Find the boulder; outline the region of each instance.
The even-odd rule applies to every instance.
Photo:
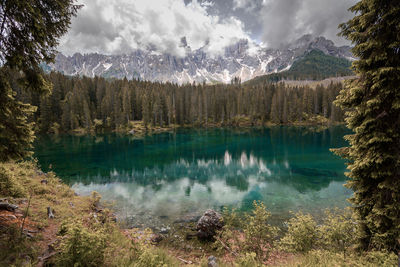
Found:
[[[196,226],[197,234],[198,237],[204,239],[209,239],[213,237],[219,229],[220,230],[221,230],[224,224],[222,216],[217,212],[211,209],[205,211],[205,212],[198,221]]]

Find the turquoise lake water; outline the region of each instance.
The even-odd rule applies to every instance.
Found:
[[[342,185],[345,183],[345,161],[330,152],[329,148],[346,146],[343,136],[350,133],[344,126],[338,126],[319,131],[306,127],[277,126],[269,128],[245,130],[221,129],[197,130],[179,130],[174,133],[165,133],[139,138],[118,134],[77,136],[64,135],[56,136],[42,136],[35,142],[35,154],[44,172],[50,168],[79,194],[88,195],[92,191],[100,192],[104,200],[113,201],[120,219],[136,226],[147,226],[166,225],[178,219],[198,215],[208,208],[220,209],[224,206],[234,207],[244,211],[249,210],[254,200],[263,201],[277,221],[282,221],[290,217],[290,211],[300,210],[317,215],[326,208],[348,206],[347,199],[352,193]]]

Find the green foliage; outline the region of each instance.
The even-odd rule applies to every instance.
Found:
[[[293,88],[282,83],[276,84],[269,83],[252,86],[236,84],[226,85],[183,85],[154,83],[134,80],[107,80],[103,78],[67,77],[59,73],[51,73],[46,77],[53,83],[53,92],[51,96],[44,97],[19,90],[17,85],[14,90],[18,91],[17,99],[27,101],[38,106],[38,115],[33,118],[41,132],[56,132],[56,127],[61,132],[92,132],[117,131],[128,132],[132,130],[139,135],[148,132],[153,132],[178,126],[241,126],[250,127],[255,125],[262,126],[269,123],[284,124],[306,123],[311,124],[327,124],[331,122],[343,122],[343,111],[332,104],[342,87],[342,83],[333,83],[326,86],[319,86],[315,89],[305,85]]]
[[[257,255],[254,253],[244,253],[246,254],[240,257],[236,260],[235,266],[240,267],[256,267],[263,266],[257,259]]]
[[[328,55],[325,55],[321,50],[311,50],[302,57],[296,60],[290,68],[289,70],[257,77],[245,83],[245,84],[254,85],[267,82],[277,82],[283,80],[321,80],[332,77],[349,76],[354,74],[350,67],[351,67],[351,63],[349,60]]]
[[[253,210],[248,214],[243,215],[238,213],[236,210],[223,209],[224,226],[218,235],[218,239],[215,241],[214,246],[218,251],[224,251],[228,247],[235,254],[245,256],[249,261],[252,254],[256,255],[258,260],[263,260],[268,259],[271,250],[273,246],[274,240],[277,237],[278,229],[272,226],[268,223],[269,217],[272,215],[266,209],[265,205],[261,202],[253,201]],[[250,253],[247,256],[246,253]]]
[[[98,208],[99,204],[100,204],[101,196],[98,192],[94,191],[91,194],[90,199],[91,205],[90,205],[93,210],[97,208]]]
[[[334,252],[329,251],[325,250],[313,250],[302,256],[297,258],[293,263],[282,266],[300,266],[309,267],[332,266],[355,267],[365,267],[363,266],[372,267],[378,266],[387,267],[397,267],[397,255],[393,253],[381,252],[370,252],[359,255],[353,254],[345,258],[341,255]]]
[[[34,263],[39,253],[38,248],[32,245],[32,240],[21,234],[21,229],[17,225],[13,225],[5,227],[3,225],[0,228],[0,266],[34,266]]]
[[[33,0],[28,2],[21,0],[6,0],[1,2],[1,9],[2,24],[0,36],[0,62],[5,63],[12,68],[16,67],[25,72],[28,81],[32,81],[36,85],[41,83],[41,77],[36,70],[38,69],[41,62],[48,62],[56,55],[55,47],[57,47],[59,38],[67,32],[72,17],[75,16],[80,6],[74,5],[75,0],[43,1]]]
[[[44,1],[34,0],[30,1],[16,0],[5,0],[0,3],[1,24],[0,41],[0,94],[0,161],[6,161],[12,159],[22,159],[31,154],[25,150],[30,148],[34,138],[33,123],[28,122],[28,117],[36,110],[31,106],[15,100],[15,92],[11,90],[10,80],[18,76],[17,84],[24,89],[42,93],[49,93],[51,89],[51,83],[45,80],[39,65],[42,61],[49,62],[56,54],[55,48],[58,44],[58,39],[67,32],[71,17],[75,15],[79,7],[73,4],[75,0]]]
[[[357,231],[357,225],[349,209],[344,210],[334,209],[333,211],[327,210],[324,217],[323,224],[318,230],[321,245],[326,249],[333,251],[341,252],[344,254],[350,247],[356,243]]]
[[[57,266],[102,266],[105,260],[104,255],[107,244],[107,235],[104,228],[96,224],[91,225],[91,227],[85,227],[81,221],[77,220],[71,221],[64,222],[60,229],[59,233],[64,237],[62,240],[59,248],[60,250],[56,260]]]
[[[353,68],[359,78],[347,84],[347,88],[340,93],[337,102],[341,107],[348,110],[346,122],[349,128],[353,130],[354,134],[346,137],[349,142],[350,146],[337,152],[349,160],[348,172],[349,182],[345,185],[353,190],[355,195],[351,198],[358,221],[360,242],[361,248],[366,249],[375,248],[380,249],[385,248],[392,251],[400,251],[400,245],[398,241],[400,235],[400,155],[399,151],[400,143],[400,59],[399,55],[400,39],[400,6],[398,0],[379,1],[375,0],[361,0],[350,9],[356,16],[342,25],[342,35],[348,38],[354,45],[353,54],[360,59],[353,63]]]
[[[28,122],[28,118],[36,109],[28,104],[23,104],[22,102],[15,100],[15,92],[12,91],[9,79],[10,72],[8,68],[2,67],[0,70],[0,162],[15,159],[21,159],[31,155],[31,152],[26,150],[32,147],[31,145],[34,139],[34,134],[33,129],[34,123]]]
[[[11,171],[7,169],[2,166],[0,166],[0,196],[6,196],[15,197],[17,198],[26,196],[26,190],[22,184],[20,183],[16,177],[15,172]]]
[[[300,252],[305,253],[309,251],[314,248],[317,240],[317,227],[316,223],[313,218],[310,214],[303,214],[302,212],[298,212],[295,216],[289,220],[288,225],[288,229],[286,233],[283,238],[279,242],[279,246],[286,251],[293,252]]]
[[[269,251],[271,250],[274,240],[277,235],[277,228],[272,226],[268,224],[268,220],[271,215],[271,213],[267,211],[265,205],[261,202],[257,202],[255,200],[253,204],[254,208],[251,213],[245,216],[245,222],[243,230],[244,231],[245,239],[243,246],[244,249],[248,251],[255,252],[258,258],[262,259],[266,259],[269,255]]]
[[[221,213],[222,216],[224,221],[224,227],[227,228],[235,229],[236,228],[241,228],[243,225],[243,221],[240,216],[236,209],[230,209],[227,207],[223,207],[223,209]]]
[[[349,60],[326,55],[320,50],[312,50],[301,58],[295,61],[288,72],[282,73],[282,77],[285,79],[290,79],[295,80],[304,78],[313,80],[324,79],[330,77],[342,76],[346,76],[354,74],[350,68],[352,63]]]
[[[153,248],[153,249],[146,248],[142,254],[138,257],[138,260],[131,266],[138,267],[164,267],[175,266],[179,266],[179,263],[165,252],[164,250],[160,249]]]

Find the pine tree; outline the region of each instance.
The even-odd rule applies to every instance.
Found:
[[[400,72],[400,6],[398,0],[362,0],[349,9],[356,14],[354,18],[341,25],[343,35],[354,43],[353,54],[359,59],[352,64],[358,78],[348,83],[347,88],[341,91],[337,101],[342,107],[348,109],[346,121],[349,128],[355,133],[347,137],[351,146],[337,151],[350,161],[347,174],[350,179],[346,185],[354,191],[351,201],[358,217],[361,230],[361,236],[360,243],[364,249],[369,248],[384,248],[394,251],[399,251],[400,225]]]
[[[36,109],[36,108],[28,104],[24,104],[15,100],[15,93],[13,92],[9,83],[4,75],[4,68],[0,72],[0,103],[2,103],[0,106],[0,161],[6,161],[12,159],[19,159],[30,155],[31,153],[26,150],[32,147],[31,146],[34,139],[33,127],[33,123],[28,123],[28,116],[32,114]]]
[[[51,89],[51,84],[43,78],[39,65],[42,61],[49,62],[55,57],[55,48],[58,44],[58,39],[67,32],[71,17],[75,15],[80,6],[74,5],[74,0],[64,0],[52,1],[32,0],[28,1],[20,0],[2,0],[0,4],[0,64],[1,68],[0,81],[0,105],[1,109],[0,124],[0,160],[16,159],[24,157],[30,153],[26,151],[34,139],[33,124],[27,122],[27,117],[35,108],[17,101],[8,81],[10,71],[22,72],[21,86],[37,92],[48,93]]]

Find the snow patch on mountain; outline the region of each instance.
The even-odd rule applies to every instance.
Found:
[[[57,55],[55,63],[49,65],[52,70],[59,71],[67,75],[101,76],[108,78],[122,78],[164,82],[171,82],[180,84],[191,83],[213,83],[218,82],[229,83],[236,77],[244,81],[251,79],[258,76],[289,69],[296,59],[313,49],[318,49],[328,55],[354,60],[349,46],[336,47],[333,42],[322,37],[314,38],[308,34],[298,40],[280,49],[269,49],[242,39],[236,44],[226,47],[224,56],[209,55],[201,49],[192,51],[187,47],[187,55],[181,58],[167,54],[161,54],[155,51],[149,51],[137,50],[129,54],[121,55],[81,54],[77,53],[72,56]]]

